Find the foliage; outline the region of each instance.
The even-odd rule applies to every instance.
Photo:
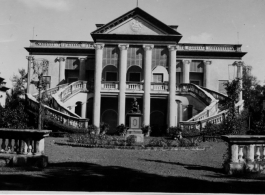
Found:
[[[15,98],[15,99],[25,95],[26,91],[26,82],[27,84],[26,77],[27,73],[26,73],[25,69],[18,69],[19,75],[13,75],[13,77],[11,79],[13,87],[12,93],[12,97]]]
[[[135,144],[136,142],[136,136],[135,135],[131,135],[127,137],[126,142],[128,146],[131,146]]]
[[[152,133],[151,126],[147,125],[148,126],[143,126],[141,129],[143,134],[145,135],[149,134],[150,136],[151,131]]]
[[[109,125],[108,123],[102,122],[100,124],[100,134],[107,134],[108,131],[110,126]]]
[[[116,127],[116,132],[114,133],[120,136],[123,135],[121,136],[125,136],[125,135],[128,129],[128,127],[127,127],[123,124],[120,125]]]
[[[173,127],[169,127],[168,130],[170,136],[174,139],[179,138],[179,137],[182,133],[182,132],[181,128],[176,126],[171,126]]]
[[[29,117],[25,109],[24,101],[22,100],[16,99],[12,99],[12,97],[10,97],[7,102],[5,108],[1,107],[1,104],[0,107],[0,128],[4,128],[23,129],[31,128],[33,127],[29,127]]]

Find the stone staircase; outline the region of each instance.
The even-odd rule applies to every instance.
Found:
[[[46,116],[63,124],[71,126],[77,128],[87,128],[89,119],[83,118],[78,115],[66,107],[64,103],[76,95],[81,92],[93,92],[93,86],[87,86],[87,81],[77,81],[70,84],[66,84],[60,85],[42,92],[42,96],[44,101],[44,112]],[[188,129],[195,128],[200,130],[209,122],[216,124],[221,123],[224,119],[228,110],[220,110],[219,106],[219,102],[229,98],[227,96],[218,92],[189,83],[184,83],[176,86],[176,95],[183,95],[188,94],[193,96],[197,98],[203,102],[206,106],[202,111],[188,120],[179,122],[179,127]],[[26,94],[26,98],[27,106],[28,110],[33,113],[38,113],[38,94]],[[236,106],[239,110],[243,108],[243,101],[238,102]]]

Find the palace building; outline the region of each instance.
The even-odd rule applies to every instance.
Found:
[[[44,59],[49,61],[49,71],[45,74],[44,79],[49,82],[48,87],[48,93],[53,100],[47,108],[51,112],[51,116],[60,115],[57,120],[70,125],[80,125],[82,120],[89,119],[89,123],[99,127],[101,121],[110,124],[111,131],[115,131],[116,126],[122,124],[128,125],[127,115],[130,110],[133,98],[137,98],[143,118],[143,126],[151,125],[154,134],[164,134],[169,126],[178,126],[187,122],[201,121],[214,118],[218,120],[221,112],[218,106],[218,102],[226,97],[223,83],[229,80],[228,65],[234,65],[239,78],[242,74],[242,57],[247,53],[241,51],[241,44],[194,44],[181,42],[182,35],[177,30],[178,26],[165,24],[138,7],[105,24],[96,24],[96,28],[91,34],[93,41],[30,40],[30,46],[25,48],[29,52],[28,61],[28,93],[34,97],[29,96],[32,102],[38,90],[30,82],[33,77],[32,63],[37,59]],[[71,116],[68,120],[66,115]]]

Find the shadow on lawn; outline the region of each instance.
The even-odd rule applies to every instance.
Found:
[[[102,166],[90,163],[70,162],[63,163],[53,163],[49,165],[49,167],[43,170],[16,168],[1,169],[0,178],[0,190],[9,190],[60,191],[101,191],[134,192],[171,192],[214,193],[265,193],[265,187],[262,182],[253,181],[253,182],[232,181],[216,182],[186,177],[167,177],[159,175],[151,174],[132,169],[112,166]]]
[[[217,173],[221,173],[221,175],[224,171],[222,170],[224,169],[211,167],[198,165],[185,164],[177,162],[170,162],[158,160],[142,159],[141,160],[152,162],[161,163],[176,165],[179,165],[184,167],[185,168],[189,170],[200,170],[209,171]]]

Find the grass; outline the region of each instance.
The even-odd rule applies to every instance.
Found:
[[[180,151],[124,150],[115,150],[96,148],[85,148],[79,147],[61,146],[54,144],[56,141],[65,140],[65,138],[52,138],[45,139],[45,152],[49,159],[50,164],[47,168],[43,170],[36,168],[12,168],[4,167],[0,168],[0,190],[55,191],[84,191],[117,192],[168,192],[191,193],[265,193],[264,178],[236,178],[225,175],[222,171],[222,157],[226,149],[226,145],[222,142],[219,143],[207,142],[201,144],[208,148],[203,151],[190,151],[192,150]]]

